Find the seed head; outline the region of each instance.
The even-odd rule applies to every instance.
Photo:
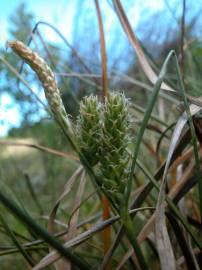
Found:
[[[130,123],[129,106],[129,102],[123,93],[118,93],[112,92],[109,96],[105,103],[103,111],[103,127],[102,142],[100,150],[100,170],[103,176],[103,183],[102,188],[109,193],[116,199],[114,200],[120,200],[124,192],[127,182],[128,171],[130,156],[127,149],[130,142]]]
[[[8,46],[21,58],[35,71],[37,75],[43,86],[46,98],[47,98],[49,105],[53,113],[55,118],[60,124],[63,128],[67,129],[72,133],[73,133],[70,119],[68,117],[61,98],[59,89],[58,89],[54,74],[53,73],[51,69],[43,59],[35,52],[34,52],[22,42],[15,40],[17,41],[12,41],[8,42]]]
[[[84,98],[80,103],[80,108],[79,115],[77,119],[76,132],[78,143],[82,152],[87,160],[88,160],[89,164],[94,165],[98,162],[99,156],[99,149],[101,137],[101,116],[100,118],[101,111],[101,106],[99,102],[97,97],[93,95],[88,96]]]

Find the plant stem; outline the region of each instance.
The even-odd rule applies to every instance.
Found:
[[[133,248],[138,261],[139,265],[143,270],[147,270],[148,268],[141,250],[139,243],[138,243],[134,233],[134,228],[132,220],[129,214],[127,209],[125,208],[124,208],[121,214],[121,217],[123,225],[125,228],[128,239],[130,242]]]

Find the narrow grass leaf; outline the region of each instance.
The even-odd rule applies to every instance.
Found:
[[[48,221],[48,229],[49,233],[53,233],[54,232],[54,228],[55,220],[58,208],[60,204],[60,203],[63,199],[71,190],[74,184],[76,179],[80,176],[83,170],[84,169],[80,166],[68,180],[61,194],[55,204],[50,214]],[[56,268],[57,269],[61,270],[62,269],[64,264],[68,264],[68,262],[65,263],[63,259],[55,264]],[[53,249],[49,248],[50,251]]]
[[[75,197],[74,204],[72,209],[73,214],[72,214],[70,219],[68,223],[68,233],[65,237],[66,242],[67,241],[75,237],[77,233],[77,227],[79,214],[79,210],[81,205],[82,198],[84,191],[84,190],[86,183],[86,178],[85,173],[83,170],[81,177],[79,186]]]
[[[43,146],[38,144],[22,142],[6,140],[2,140],[1,138],[0,143],[0,145],[12,145],[22,147],[27,147],[34,148],[43,152],[51,154],[62,157],[69,158],[69,159],[78,161],[79,159],[78,157],[72,154],[64,152],[51,148]]]
[[[83,270],[87,270],[91,269],[90,265],[88,264],[79,257],[74,254],[68,249],[61,245],[60,242],[51,235],[42,227],[37,223],[26,213],[19,208],[13,201],[0,191],[0,202],[7,208],[25,224],[35,233],[45,240],[45,241],[58,251],[63,256],[69,260],[71,260],[73,264],[75,264],[78,268]]]
[[[199,206],[201,219],[202,222],[202,178],[200,172],[200,162],[198,152],[197,139],[195,130],[192,118],[192,115],[196,114],[196,112],[200,111],[201,108],[200,107],[193,104],[190,106],[189,107],[188,100],[184,87],[183,81],[182,78],[178,61],[176,54],[174,54],[174,57],[178,80],[179,81],[180,91],[184,104],[187,115],[188,121],[190,128],[192,139],[194,154],[196,165],[197,176],[198,184]]]
[[[95,0],[95,3],[97,15],[99,28],[100,42],[100,48],[102,63],[102,85],[103,99],[108,96],[108,85],[107,68],[107,56],[106,52],[105,39],[103,25],[101,13],[99,5],[99,1],[97,0]]]
[[[156,84],[158,77],[151,67],[147,60],[139,42],[133,31],[128,19],[121,4],[120,0],[113,0],[113,3],[118,15],[119,19],[126,34],[137,55],[139,61],[145,74],[150,81],[154,84]],[[164,83],[162,83],[162,88],[169,91],[175,91],[175,90],[171,88],[171,87]]]
[[[77,246],[86,241],[95,234],[103,230],[107,227],[111,225],[115,222],[119,220],[120,220],[120,216],[117,215],[107,220],[101,222],[97,224],[88,230],[82,233],[70,240],[64,244],[64,247],[68,248]],[[35,266],[33,270],[39,270],[51,264],[57,260],[61,255],[56,251],[52,251],[40,261],[40,263]],[[134,209],[128,212],[131,214],[133,214],[139,211],[154,210],[154,208],[150,207],[144,207],[140,208]]]
[[[79,54],[77,50],[72,46],[61,32],[53,25],[47,22],[43,21],[38,21],[33,28],[32,33],[33,34],[35,34],[38,30],[39,26],[46,26],[50,28],[59,36],[66,46],[70,49],[72,53],[77,59],[81,65],[87,73],[92,74],[92,72],[88,66],[85,63],[83,59]],[[33,37],[32,35],[29,40],[28,45],[28,47],[31,42]],[[22,65],[21,68],[22,70]]]
[[[68,223],[68,231],[67,235],[64,236],[64,241],[66,242],[74,238],[77,234],[77,228],[79,215],[80,205],[81,207],[81,202],[84,191],[85,186],[86,184],[86,180],[85,173],[83,170],[81,177],[79,186],[74,200],[73,210],[73,214],[72,214],[70,219]],[[62,270],[70,270],[71,268],[71,262],[68,263],[63,260],[62,261],[60,268],[57,269]]]
[[[167,216],[173,229],[179,245],[186,261],[189,270],[190,269],[194,269],[192,270],[200,269],[195,267],[195,261],[193,257],[192,253],[186,239],[182,229],[175,217],[171,216],[173,215],[169,213],[167,213]]]
[[[158,79],[155,85],[152,93],[149,99],[144,116],[142,122],[141,126],[135,139],[134,146],[135,144],[133,158],[128,181],[128,185],[127,185],[125,197],[127,202],[128,202],[130,194],[132,187],[132,180],[137,158],[142,140],[144,133],[151,115],[154,106],[157,99],[160,88],[166,74],[167,66],[173,54],[172,50],[168,55],[163,65],[159,74]]]
[[[108,96],[108,76],[107,61],[107,57],[105,41],[105,37],[104,33],[102,17],[98,0],[95,0],[95,3],[98,21],[99,29],[100,43],[100,47],[102,66],[102,94],[103,102],[105,102],[105,100]],[[103,244],[104,254],[106,254],[110,246],[110,240],[111,232],[110,227],[107,227],[103,232]],[[106,220],[110,217],[110,209],[109,202],[106,196],[102,195],[101,201],[103,206],[103,219]],[[106,270],[110,270],[111,269],[111,265],[109,264]]]
[[[80,166],[78,168],[68,180],[63,189],[63,190],[55,204],[49,216],[48,227],[48,231],[52,233],[53,231],[54,225],[54,221],[56,216],[57,210],[60,204],[60,203],[63,199],[71,190],[78,176],[80,176],[83,170],[83,168],[84,167]]]
[[[27,186],[30,194],[36,206],[36,208],[37,208],[40,215],[43,215],[43,211],[44,212],[41,204],[35,191],[33,185],[29,176],[26,172],[25,174],[24,174]]]
[[[12,231],[9,227],[5,220],[4,219],[2,215],[0,215],[0,220],[3,226],[7,232],[14,244],[25,259],[32,268],[34,265],[33,259],[31,258],[24,248],[17,239]]]
[[[171,200],[174,198],[171,198],[166,195],[166,202],[167,202],[169,206],[172,211],[172,212],[178,219],[179,220],[190,235],[195,243],[199,248],[202,248],[202,243],[200,243],[200,242],[193,233],[193,232],[189,225],[187,221],[183,216],[175,205],[173,201]],[[154,186],[157,191],[160,191],[160,189],[159,185],[156,180],[149,172],[141,162],[137,160],[137,165],[148,178]]]
[[[166,226],[165,215],[165,195],[166,177],[168,169],[169,168],[172,156],[184,127],[187,122],[186,114],[184,112],[181,117],[179,119],[176,125],[170,144],[165,167],[161,186],[158,198],[156,213],[155,226],[155,232],[157,247],[161,264],[161,268],[166,270],[171,269],[176,269],[176,265],[174,256],[171,244],[169,238]]]

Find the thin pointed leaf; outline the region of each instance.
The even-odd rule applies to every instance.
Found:
[[[142,67],[142,68],[146,75],[149,80],[154,84],[156,84],[158,77],[151,67],[147,60],[139,42],[133,31],[128,19],[121,4],[120,0],[113,0],[113,2],[123,28],[127,36],[137,55],[139,61]],[[164,83],[162,83],[162,88],[169,91],[175,91],[175,90],[171,88],[171,87]]]
[[[135,167],[137,158],[142,140],[143,136],[149,120],[159,92],[162,83],[165,78],[166,73],[167,69],[167,66],[170,60],[173,55],[173,51],[171,51],[168,55],[162,67],[152,93],[149,99],[144,116],[142,122],[141,126],[135,139],[134,146],[135,144],[133,158],[128,181],[128,185],[126,189],[125,199],[128,201],[131,189],[132,189],[132,181]]]
[[[161,186],[158,198],[156,214],[155,228],[155,232],[157,245],[157,249],[158,251],[161,264],[161,268],[164,270],[172,269],[176,269],[176,265],[174,256],[171,244],[169,238],[166,226],[165,215],[165,195],[166,177],[168,169],[169,168],[172,156],[184,127],[187,122],[186,114],[184,112],[183,114],[179,119],[176,125],[171,141],[167,158],[165,167]]]
[[[9,227],[5,220],[4,219],[2,215],[0,215],[0,219],[2,224],[10,237],[13,242],[19,251],[28,263],[29,265],[33,267],[34,265],[34,263],[32,259],[28,254],[24,248],[17,239],[12,231]]]
[[[174,54],[175,66],[176,66],[177,74],[178,79],[180,87],[180,92],[182,96],[185,108],[187,115],[188,121],[190,128],[191,133],[193,142],[194,155],[196,164],[197,177],[198,183],[199,205],[199,206],[201,217],[201,221],[202,219],[202,178],[200,174],[200,163],[198,151],[197,140],[196,134],[193,122],[192,117],[197,112],[201,110],[201,107],[197,106],[198,105],[191,104],[191,106],[189,106],[188,101],[184,87],[184,86],[179,66],[178,61],[176,54]]]
[[[7,208],[24,223],[35,233],[41,237],[49,244],[59,252],[67,259],[72,261],[72,263],[76,265],[80,269],[84,269],[88,270],[92,268],[84,261],[79,257],[74,254],[68,249],[61,245],[60,242],[51,235],[42,227],[31,218],[28,214],[23,211],[11,200],[4,194],[0,191],[0,202]]]
[[[111,225],[120,219],[120,216],[117,215],[105,221],[103,221],[94,226],[88,230],[80,234],[74,238],[70,240],[63,245],[67,248],[68,248],[79,245],[87,240],[91,237],[96,233],[103,230],[107,227]],[[58,252],[54,251],[52,251],[40,261],[40,263],[35,266],[33,270],[40,270],[56,261],[61,256]],[[131,210],[129,213],[131,214],[135,213],[139,211],[150,210],[154,210],[154,208],[150,207],[142,207],[144,208],[139,208]]]

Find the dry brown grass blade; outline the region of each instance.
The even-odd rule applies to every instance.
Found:
[[[195,164],[193,160],[186,169],[181,178],[176,184],[170,191],[168,195],[171,198],[169,199],[174,199],[183,186],[187,183],[192,175],[194,170]],[[146,239],[153,229],[154,227],[155,217],[155,213],[154,213],[147,222],[141,231],[138,236],[138,242],[141,244]],[[132,255],[133,253],[133,248],[131,247],[130,249],[124,256],[117,267],[117,269],[115,270],[121,269],[121,268]],[[200,157],[202,157],[202,152],[200,152]],[[182,163],[184,160],[185,159],[182,159]]]
[[[94,86],[99,89],[99,79],[96,77],[90,75],[93,75],[92,72],[89,67],[85,64],[85,60],[82,57],[73,46],[71,46],[69,42],[66,39],[66,43],[72,52],[72,53],[77,59],[79,63],[87,73],[86,74],[92,78],[92,80],[84,79],[79,75],[82,73],[77,73],[77,75],[76,77],[80,80],[86,82],[90,85]],[[48,58],[50,59],[52,64],[54,68],[54,70],[59,71],[58,62],[57,65],[56,65],[53,57],[44,39],[40,33],[39,29],[37,29],[36,32],[36,34],[39,38],[43,46]],[[70,66],[69,68],[68,66],[68,70],[71,70]],[[32,35],[35,36],[35,33]],[[54,71],[55,75],[57,74]],[[65,84],[65,81],[62,82]],[[21,67],[23,68],[23,64]],[[34,40],[33,37],[32,40]],[[31,37],[30,40],[31,42]],[[68,72],[67,74],[69,74]]]
[[[155,229],[155,233],[157,246],[157,250],[159,255],[162,270],[176,269],[176,263],[173,251],[169,237],[166,225],[165,210],[165,200],[166,196],[165,192],[166,182],[166,177],[171,161],[174,152],[180,137],[183,131],[188,119],[186,112],[184,112],[180,118],[179,118],[172,136],[168,154],[165,167],[161,186],[158,198],[156,210]],[[201,109],[194,105],[191,105],[190,108],[191,115],[195,114]]]
[[[81,202],[86,182],[85,172],[83,170],[81,177],[79,186],[77,192],[74,202],[73,210],[73,214],[69,222],[68,230],[68,234],[64,236],[64,241],[66,242],[74,238],[77,234],[77,229],[79,213]],[[71,268],[71,262],[69,262],[69,263],[63,260],[62,261],[60,264],[60,268],[58,267],[59,270],[70,270]],[[59,260],[58,263],[60,262]]]
[[[186,151],[174,161],[170,168],[170,170],[174,170],[181,164],[189,159],[193,156],[193,148],[190,148]],[[202,149],[199,150],[199,154],[201,157],[202,151]]]
[[[133,31],[128,19],[125,13],[120,1],[118,0],[113,0],[113,3],[117,13],[120,21],[125,32],[127,36],[137,55],[138,59],[145,74],[150,81],[151,82],[154,84],[155,84],[157,80],[157,76],[155,72],[153,70],[147,60],[145,55],[137,38]],[[161,88],[165,90],[172,91],[172,92],[175,91],[174,89],[169,86],[165,83],[162,83]]]
[[[111,229],[109,225],[106,229],[103,230],[103,245],[104,255],[107,254],[108,251],[110,247],[111,239]],[[110,216],[110,208],[109,201],[106,196],[102,195],[102,199],[103,211],[102,216],[103,220],[107,220]],[[107,265],[106,270],[108,270],[112,269],[110,261],[109,260],[108,267]]]
[[[65,247],[68,248],[79,245],[80,244],[86,241],[96,233],[100,232],[108,226],[112,225],[112,224],[120,219],[120,217],[119,216],[115,216],[105,221],[103,221],[97,224],[88,230],[80,234],[74,238],[64,244]],[[33,269],[34,270],[38,270],[42,269],[47,266],[53,263],[59,258],[62,256],[56,251],[52,251],[39,262]],[[143,207],[141,208],[137,208],[130,211],[131,214],[140,211],[150,210],[154,210],[154,208],[152,207]]]
[[[98,21],[99,28],[100,42],[100,48],[102,63],[102,94],[103,102],[105,102],[105,100],[108,96],[108,86],[107,57],[105,42],[105,38],[104,34],[103,23],[100,9],[99,2],[98,0],[95,0],[95,3]],[[110,247],[110,243],[111,233],[110,226],[109,226],[104,230],[103,231],[103,245],[104,253],[105,255],[108,251]],[[102,194],[102,198],[103,212],[103,220],[105,220],[109,219],[110,215],[110,207],[109,202],[106,196]],[[108,270],[112,269],[110,262],[106,268],[106,270]]]
[[[54,222],[54,221],[56,214],[58,208],[62,199],[70,192],[73,185],[76,179],[80,174],[81,176],[82,170],[83,172],[83,168],[84,167],[80,166],[79,167],[70,178],[64,187],[63,191],[62,192],[55,204],[50,214],[48,225],[48,229],[51,233],[53,232]]]
[[[76,195],[72,212],[73,212],[69,221],[68,232],[68,233],[65,237],[65,241],[69,241],[71,239],[76,236],[77,232],[78,219],[79,215],[79,211],[81,204],[83,194],[86,183],[86,180],[85,173],[83,170],[82,174],[78,190]]]
[[[79,159],[79,158],[71,154],[66,153],[55,149],[50,148],[37,144],[21,142],[17,142],[8,140],[0,140],[0,145],[10,145],[17,146],[34,148],[43,152],[49,153],[58,156],[62,157],[67,158],[78,161]]]
[[[43,21],[40,21],[36,23],[32,31],[32,35],[29,40],[28,45],[29,46],[32,40],[32,37],[36,34],[41,38],[41,42],[43,39],[43,45],[45,44],[42,36],[39,31],[39,26],[42,25],[46,26],[52,29],[61,39],[67,47],[71,50],[73,56],[74,55],[77,59],[78,61],[87,73],[91,74],[92,72],[88,66],[85,63],[82,57],[78,52],[69,42],[55,26],[47,22]],[[23,62],[21,68],[21,70],[23,66]],[[98,82],[96,81],[95,81],[96,83]]]
[[[70,178],[64,187],[64,188],[59,198],[56,202],[50,214],[48,222],[48,231],[51,233],[53,233],[54,229],[54,227],[57,210],[59,206],[62,199],[70,192],[73,185],[78,176],[82,173],[83,169],[83,168],[81,165],[74,173]],[[55,268],[58,269],[65,269],[62,267],[68,263],[65,260],[65,264],[63,261],[59,261],[59,262],[55,264]],[[52,250],[50,247],[50,251]]]
[[[185,58],[184,49],[185,31],[185,23],[186,7],[186,0],[181,1],[183,2],[182,7],[182,14],[181,25],[181,29],[180,46],[180,56],[179,61],[180,59],[180,65],[182,77],[183,83],[184,81],[184,80],[185,64],[184,66],[185,62]]]
[[[191,161],[191,162],[184,172],[182,176],[178,182],[173,186],[168,195],[169,198],[173,200],[179,192],[181,189],[189,180],[193,173],[195,165],[194,161]],[[138,237],[138,239],[140,242],[140,243],[144,241],[148,235],[149,233],[153,228],[153,224],[155,220],[154,219],[155,214],[153,214],[153,215],[149,220],[140,233]],[[201,154],[200,158],[202,156]]]
[[[74,202],[73,210],[73,214],[70,219],[68,229],[68,234],[63,237],[63,241],[67,242],[68,241],[75,237],[77,232],[77,227],[79,212],[81,201],[86,181],[85,174],[85,173],[83,170],[81,177],[79,186]],[[70,270],[71,268],[71,263],[70,261],[68,262],[62,258],[55,262],[55,268],[58,270]]]
[[[100,40],[101,60],[102,58],[102,81],[103,95],[103,99],[108,96],[108,86],[107,69],[107,56],[106,52],[105,39],[103,27],[102,18],[101,14],[98,0],[95,0],[95,3],[97,15],[99,28]]]
[[[179,269],[187,269],[186,261],[184,256],[180,257],[177,261],[177,265]],[[193,248],[193,253],[195,256],[200,254],[201,252],[201,250],[197,248],[195,248],[194,250]],[[198,267],[195,269],[200,270]]]
[[[166,178],[168,170],[174,150],[175,150],[177,143],[187,121],[186,114],[187,113],[183,113],[183,114],[179,119],[176,125],[171,141],[165,167],[161,186],[158,198],[156,210],[155,227],[155,235],[156,239],[157,249],[159,256],[162,270],[176,269],[176,264],[174,255],[172,247],[168,233],[166,224],[165,209],[165,199],[166,195],[165,192],[166,182]]]

